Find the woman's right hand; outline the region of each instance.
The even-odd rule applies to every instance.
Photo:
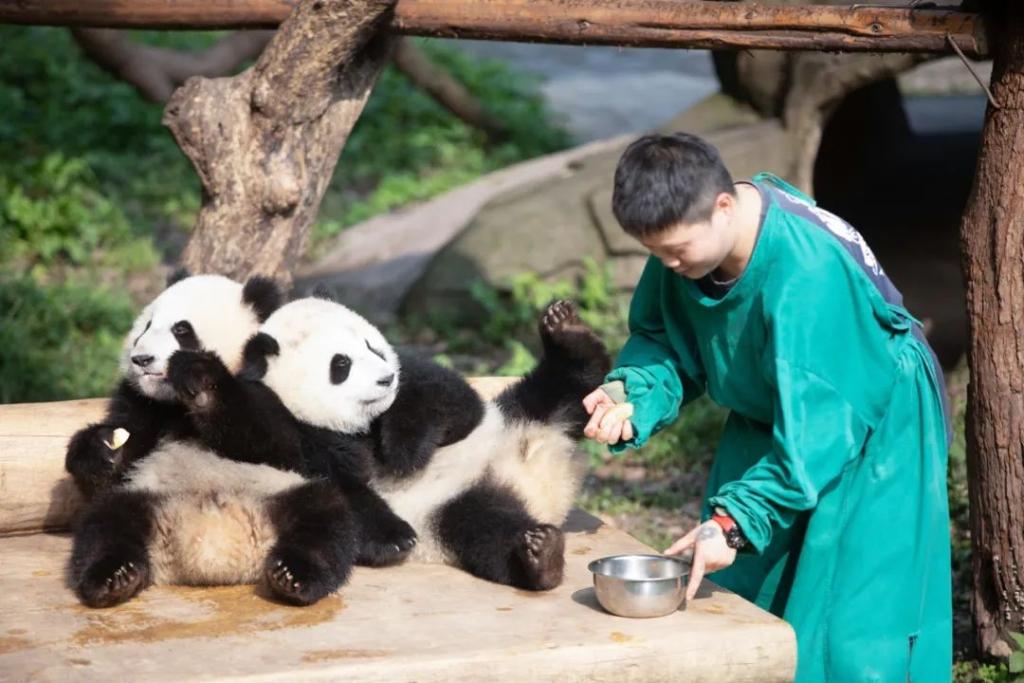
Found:
[[[628,441],[633,438],[633,426],[628,418],[632,413],[632,405],[628,403],[617,403],[601,388],[597,388],[583,399],[583,405],[591,417],[584,429],[584,435],[601,443],[614,444],[621,440]]]

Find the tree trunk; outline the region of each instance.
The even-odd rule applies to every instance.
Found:
[[[259,273],[290,283],[292,268],[304,252],[310,229],[342,148],[389,53],[390,40],[374,35],[389,17],[394,0],[303,0],[280,28],[253,67],[232,78],[192,78],[171,97],[163,119],[196,169],[203,187],[203,201],[196,227],[183,255],[183,264],[194,272],[216,272],[240,279]]]
[[[974,183],[961,226],[962,266],[965,278],[970,340],[967,424],[967,451],[974,582],[973,604],[979,651],[984,656],[1005,656],[1010,653],[1006,631],[1024,632],[1024,165],[1020,162],[1024,157],[1024,4],[1008,0],[995,9],[992,25],[997,28],[991,88],[999,109],[988,106]]]

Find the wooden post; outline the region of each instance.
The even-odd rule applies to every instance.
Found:
[[[970,338],[967,425],[967,452],[974,581],[973,605],[980,654],[1004,657],[1010,653],[1006,631],[1024,632],[1024,162],[1024,4],[1012,0],[1000,3],[995,18],[994,59],[991,90],[999,107],[987,109],[974,183],[961,226],[962,264],[965,279]]]

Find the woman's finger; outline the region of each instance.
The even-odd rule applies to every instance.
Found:
[[[701,544],[698,542],[695,546],[693,561],[691,567],[689,580],[686,593],[686,599],[688,602],[694,598],[702,580],[705,572],[705,564]]]
[[[595,408],[590,419],[584,429],[585,436],[594,439],[598,437],[599,426],[604,413],[608,410],[610,406],[605,404],[598,404]]]
[[[628,441],[632,440],[634,436],[633,427],[630,420],[626,420],[623,424],[622,435],[622,441]]]
[[[664,555],[677,555],[692,546],[693,546],[699,526],[681,538],[677,540],[674,544],[664,551]]]

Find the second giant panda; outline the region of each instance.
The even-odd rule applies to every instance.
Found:
[[[415,560],[448,562],[486,580],[533,590],[547,590],[561,583],[564,566],[564,538],[561,528],[581,483],[582,466],[574,456],[587,418],[581,399],[601,383],[611,363],[601,340],[581,321],[572,304],[562,300],[549,306],[537,323],[544,353],[536,368],[493,400],[484,401],[459,375],[432,362],[396,352],[373,325],[343,305],[321,298],[306,298],[286,304],[269,317],[246,348],[243,375],[270,388],[293,416],[308,428],[345,438],[372,453],[372,486],[398,516],[410,524],[420,538],[411,555]]]

